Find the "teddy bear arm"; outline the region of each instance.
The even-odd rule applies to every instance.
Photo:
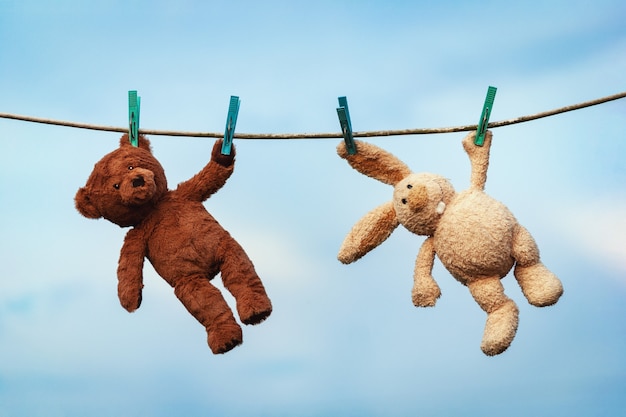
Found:
[[[232,175],[234,166],[232,165],[225,167],[211,160],[198,174],[190,179],[179,184],[177,188],[177,194],[186,199],[200,202],[204,201],[224,186],[229,177]]]
[[[414,272],[414,284],[412,292],[412,299],[415,306],[422,307],[434,306],[441,293],[440,288],[432,276],[432,271],[434,264],[435,254],[434,241],[432,237],[428,237],[424,242],[421,247],[416,260]]]
[[[146,251],[145,241],[141,233],[136,229],[131,229],[126,236],[121,250],[117,273],[118,279],[118,296],[121,304],[127,311],[131,312],[139,308],[142,299],[143,277],[143,268]]]
[[[223,140],[217,140],[214,144],[212,149],[211,160],[202,170],[190,179],[179,184],[177,188],[177,194],[183,198],[188,200],[201,202],[207,199],[221,188],[222,188],[228,179],[232,174],[234,169],[235,149],[234,144],[231,148],[231,153],[228,155],[221,155],[221,149]]]

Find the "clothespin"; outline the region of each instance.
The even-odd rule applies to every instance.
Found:
[[[240,100],[238,96],[231,96],[230,101],[227,118],[223,142],[221,152],[224,155],[230,155],[231,151],[232,143],[234,135],[237,118],[240,105]]]
[[[481,115],[478,125],[477,131],[474,143],[478,146],[483,146],[484,142],[484,138],[487,131],[488,127],[489,120],[493,106],[497,89],[496,87],[489,86],[487,94]]]
[[[137,91],[128,91],[129,107],[129,138],[131,145],[137,147],[138,145],[139,117],[140,115],[140,97],[137,96]]]
[[[357,153],[356,144],[354,141],[350,117],[347,100],[348,99],[344,96],[338,97],[339,105],[337,112],[339,120],[347,150],[348,150],[348,154],[353,155]]]

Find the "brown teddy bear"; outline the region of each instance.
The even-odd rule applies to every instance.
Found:
[[[560,280],[541,263],[537,246],[529,232],[519,224],[509,209],[484,192],[492,135],[488,130],[483,147],[474,145],[475,132],[467,135],[462,143],[471,160],[471,185],[469,189],[457,194],[449,181],[438,175],[427,173],[413,174],[408,166],[393,155],[371,144],[357,141],[357,154],[349,155],[344,143],[339,144],[337,153],[357,171],[394,187],[393,200],[372,210],[356,223],[343,242],[338,255],[340,261],[347,264],[355,261],[385,241],[399,224],[415,234],[427,236],[416,258],[412,299],[415,306],[434,306],[441,293],[431,274],[435,255],[457,280],[468,287],[475,300],[488,315],[481,345],[483,352],[489,356],[500,354],[508,348],[515,336],[518,325],[518,308],[514,301],[506,296],[500,280],[515,266],[514,275],[529,303],[539,307],[552,305],[558,301],[563,291]]]
[[[83,216],[96,219],[102,217],[122,227],[131,227],[125,238],[118,265],[118,296],[123,307],[131,313],[141,305],[144,258],[148,258],[155,269],[174,289],[176,295],[187,309],[207,329],[209,346],[213,353],[225,353],[242,343],[242,331],[220,291],[209,281],[220,272],[225,287],[234,295],[239,318],[245,324],[259,324],[271,314],[272,306],[252,263],[242,248],[206,210],[202,202],[222,187],[234,170],[234,147],[230,155],[221,155],[221,139],[213,145],[211,161],[194,177],[178,185],[176,190],[168,190],[164,170],[152,153],[149,140],[140,135],[137,148],[130,144],[127,134],[120,139],[120,147],[102,158],[95,166],[84,187],[79,189],[75,198],[76,207]]]

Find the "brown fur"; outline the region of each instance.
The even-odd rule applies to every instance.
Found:
[[[492,135],[488,130],[483,147],[473,145],[474,133],[467,135],[462,143],[472,162],[470,189],[457,194],[449,181],[438,175],[428,173],[414,174],[399,159],[373,145],[357,141],[357,155],[349,155],[343,142],[338,147],[338,154],[349,162],[352,167],[364,174],[394,187],[393,200],[373,210],[356,223],[342,244],[338,256],[341,262],[352,263],[383,242],[399,224],[415,234],[427,236],[416,259],[412,295],[413,303],[420,307],[434,306],[441,293],[432,276],[435,254],[458,281],[467,286],[475,300],[488,315],[481,346],[486,355],[496,355],[507,349],[515,336],[518,324],[518,309],[515,303],[505,295],[500,279],[507,275],[515,264],[514,275],[529,303],[540,307],[555,304],[563,293],[562,282],[541,263],[536,243],[526,229],[519,224],[508,208],[484,193]]]
[[[272,307],[263,285],[246,253],[206,210],[202,202],[222,187],[233,172],[235,152],[233,148],[230,156],[220,154],[221,140],[214,144],[210,162],[195,176],[179,185],[176,190],[168,190],[164,169],[152,154],[149,141],[140,135],[138,147],[132,147],[126,134],[120,141],[120,147],[97,162],[85,186],[78,190],[75,199],[76,209],[87,218],[104,218],[122,227],[131,227],[125,238],[118,265],[118,296],[123,307],[131,312],[140,307],[143,284],[143,263],[146,256],[157,271],[174,289],[176,295],[187,309],[207,329],[209,346],[214,353],[224,353],[242,343],[242,331],[220,291],[209,282],[220,272],[225,287],[234,295],[240,320],[245,324],[258,324],[270,315]]]

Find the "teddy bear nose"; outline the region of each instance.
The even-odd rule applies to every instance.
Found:
[[[132,186],[135,188],[145,185],[145,181],[143,177],[142,176],[138,176],[132,180]]]

